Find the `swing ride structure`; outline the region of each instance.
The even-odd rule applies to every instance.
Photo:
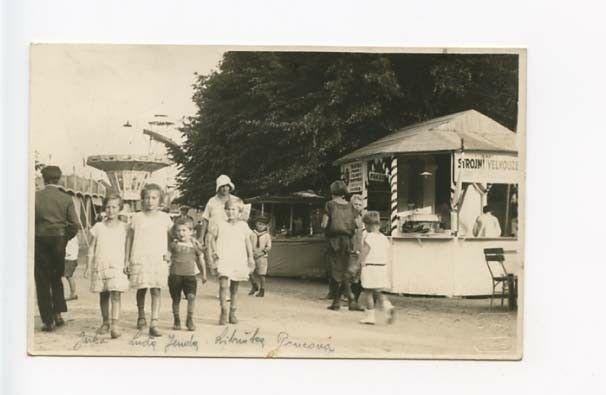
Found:
[[[119,194],[130,209],[138,209],[140,205],[140,194],[143,187],[149,180],[153,173],[173,165],[166,153],[166,148],[171,147],[175,149],[180,149],[179,145],[169,138],[160,133],[147,129],[143,129],[142,133],[134,131],[125,132],[126,141],[124,147],[133,147],[136,151],[148,143],[148,153],[117,153],[87,156],[86,164],[104,172],[109,180],[112,192]],[[155,120],[147,123],[151,126],[158,127],[168,127],[175,123],[165,120]],[[133,127],[128,120],[122,127],[129,128]],[[154,118],[165,118],[165,115],[155,115]],[[160,143],[153,147],[152,142]],[[159,144],[161,150],[157,149]]]

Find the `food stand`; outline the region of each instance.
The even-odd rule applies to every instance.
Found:
[[[517,239],[517,207],[519,188],[522,177],[518,155],[518,134],[473,109],[406,127],[336,160],[351,193],[358,193],[362,195],[366,209],[380,211],[384,232],[390,237],[392,248],[390,267],[391,292],[410,294],[456,296],[490,295],[492,291],[490,278],[484,258],[483,249],[502,247],[507,252],[506,267],[512,273],[518,274],[521,270],[522,243]],[[500,237],[478,238],[472,234],[473,225],[487,203],[491,206],[503,232]]]
[[[317,195],[312,191],[302,191],[286,195],[266,195],[245,199],[245,203],[252,205],[251,221],[260,214],[267,216],[270,220],[269,228],[272,235],[272,247],[268,262],[268,275],[275,277],[326,278],[326,268],[324,256],[326,249],[326,242],[320,227],[322,215],[322,210],[326,201],[324,197]],[[249,225],[254,229],[254,222]]]

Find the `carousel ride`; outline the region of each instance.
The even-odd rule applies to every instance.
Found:
[[[140,194],[143,187],[152,178],[152,174],[169,167],[173,164],[167,155],[166,148],[170,147],[180,149],[179,145],[160,131],[155,131],[143,128],[142,133],[134,130],[128,130],[119,137],[125,140],[124,146],[129,153],[115,153],[87,156],[86,164],[105,173],[111,186],[111,191],[121,196],[125,203],[126,210],[128,211],[140,209]],[[158,120],[158,118],[166,118],[166,115],[155,115],[153,121],[147,122],[151,127],[165,129],[175,124],[165,119]],[[161,185],[169,194],[174,189],[174,185],[169,181]],[[133,128],[132,124],[128,121],[122,126],[126,128]],[[141,153],[141,147],[148,145],[147,153]],[[164,201],[165,206],[171,203]],[[171,176],[166,178],[170,180]]]

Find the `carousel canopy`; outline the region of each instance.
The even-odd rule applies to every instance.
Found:
[[[86,163],[90,166],[105,171],[124,171],[128,170],[135,171],[143,171],[152,172],[170,165],[170,161],[165,156],[159,155],[95,155],[88,157]]]
[[[337,160],[334,164],[340,164],[376,156],[383,156],[387,154],[414,153],[444,151],[456,151],[461,149],[463,139],[465,151],[495,152],[506,153],[517,153],[517,134],[476,110],[468,110],[408,126],[351,153]]]

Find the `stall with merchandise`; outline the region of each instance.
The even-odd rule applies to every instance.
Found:
[[[390,237],[392,245],[391,278],[391,293],[456,296],[489,295],[493,291],[484,255],[484,248],[503,248],[506,253],[506,267],[509,272],[519,274],[522,267],[522,244],[518,237],[518,199],[523,175],[518,155],[519,135],[473,109],[406,127],[336,160],[351,193],[362,194],[367,209],[381,212],[382,230]],[[480,217],[487,209],[491,212],[493,227],[486,232],[477,225],[482,223]]]
[[[254,228],[254,219],[261,214],[269,218],[269,229],[272,235],[272,247],[268,262],[268,275],[275,277],[314,278],[324,278],[326,274],[326,266],[324,257],[326,248],[326,243],[320,226],[322,217],[322,212],[326,199],[316,194],[312,191],[302,191],[283,195],[265,195],[244,199],[245,203],[252,205],[250,226]]]

